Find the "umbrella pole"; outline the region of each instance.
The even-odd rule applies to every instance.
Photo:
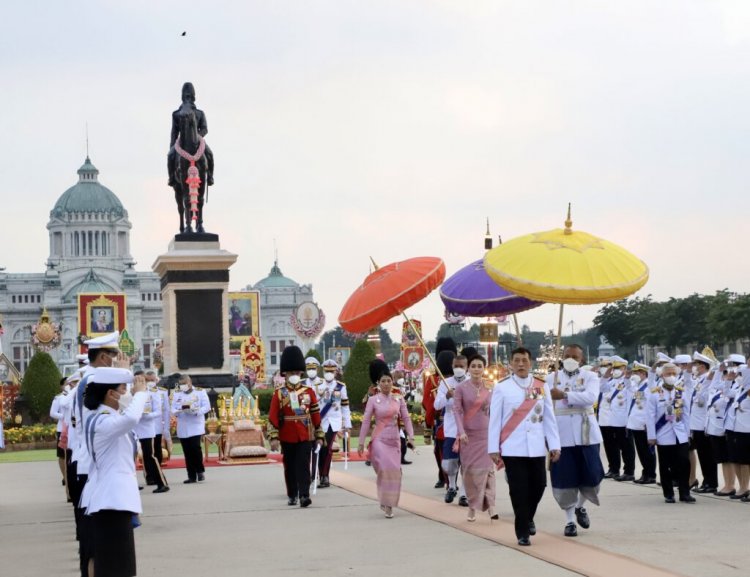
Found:
[[[412,321],[406,314],[402,312],[402,314],[412,330],[416,335],[420,343],[428,356],[441,380],[445,380],[445,378],[438,367],[436,360],[430,352],[423,340],[423,339],[420,333],[416,328]]]
[[[559,382],[559,363],[561,355],[561,338],[563,318],[564,306],[563,304],[560,304],[558,327],[556,343],[555,362],[555,374],[554,381],[555,387]]]
[[[513,313],[512,317],[514,322],[515,330],[519,346],[523,345],[521,334],[519,328],[519,324],[518,322],[516,313]]]

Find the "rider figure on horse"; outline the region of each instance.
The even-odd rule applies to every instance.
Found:
[[[173,187],[178,184],[175,178],[176,162],[177,153],[174,146],[179,136],[180,129],[179,114],[182,110],[182,106],[172,113],[172,124],[170,144],[170,149],[168,155],[168,174],[169,178],[168,185]],[[207,126],[206,117],[203,111],[197,108],[195,104],[195,90],[191,82],[186,82],[182,88],[182,103],[190,105],[195,112],[197,124],[197,129],[198,133],[201,137],[205,137],[208,131]],[[205,148],[205,154],[207,165],[206,184],[211,187],[214,183],[213,175],[214,169],[214,159],[212,151],[206,143]]]

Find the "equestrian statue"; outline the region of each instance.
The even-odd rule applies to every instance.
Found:
[[[204,139],[208,131],[205,113],[195,106],[195,91],[193,85],[187,81],[182,88],[182,103],[179,109],[172,113],[172,126],[168,164],[169,186],[173,187],[180,218],[179,233],[204,233],[203,222],[203,207],[206,196],[206,186],[213,186],[214,165],[213,154]]]

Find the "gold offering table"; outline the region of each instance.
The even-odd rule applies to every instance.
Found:
[[[249,463],[263,463],[270,462],[267,457],[268,451],[265,445],[265,440],[261,427],[255,424],[254,419],[258,415],[257,402],[253,399],[240,397],[235,406],[231,397],[223,397],[219,408],[222,444],[220,462],[226,464]]]

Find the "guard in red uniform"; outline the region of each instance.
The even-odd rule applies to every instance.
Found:
[[[300,506],[304,508],[311,504],[310,493],[311,456],[314,445],[322,446],[324,435],[321,426],[320,410],[315,391],[311,388],[301,384],[301,378],[305,371],[305,361],[301,350],[295,346],[285,347],[280,360],[280,373],[285,379],[285,383],[275,391],[270,403],[268,434],[272,450],[277,450],[281,447],[289,506],[296,506],[298,497]]]
[[[423,382],[423,398],[422,403],[425,416],[425,440],[429,441],[431,432],[434,446],[434,454],[438,469],[438,480],[434,487],[442,488],[448,484],[447,476],[442,469],[442,447],[444,438],[442,420],[442,411],[435,411],[434,404],[441,377],[436,373],[425,375]],[[445,370],[452,371],[452,362],[457,352],[456,344],[451,337],[442,337],[437,340],[435,355],[436,361],[441,371]],[[442,352],[451,353],[447,354],[441,356]]]

